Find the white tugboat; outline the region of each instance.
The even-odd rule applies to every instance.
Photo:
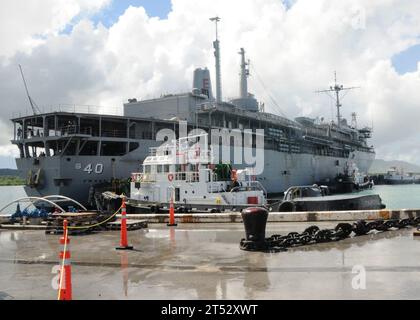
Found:
[[[252,206],[265,206],[267,202],[266,191],[260,182],[256,181],[251,168],[236,170],[229,164],[214,164],[212,152],[208,148],[208,135],[204,134],[172,141],[156,148],[151,148],[151,154],[143,161],[141,173],[133,173],[128,204],[134,208],[147,208],[156,213],[162,208],[168,208],[172,200],[177,211],[185,212],[195,209],[216,212],[227,210],[239,210]]]

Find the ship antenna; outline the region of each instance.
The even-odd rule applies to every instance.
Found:
[[[216,31],[216,39],[213,43],[213,46],[215,50],[214,55],[215,55],[216,65],[216,101],[218,104],[222,103],[222,96],[221,77],[221,73],[220,52],[220,42],[218,38],[218,23],[221,19],[217,16],[209,19],[211,21],[215,23]]]
[[[34,115],[38,114],[36,113],[41,113],[37,105],[30,95],[28,89],[27,85],[22,69],[21,65],[19,63],[19,67],[20,71],[22,77],[26,92],[28,99],[32,109]]]
[[[340,127],[341,125],[341,114],[340,109],[342,106],[340,99],[340,92],[343,91],[348,91],[360,88],[361,87],[352,87],[346,88],[342,85],[337,84],[337,72],[334,73],[335,78],[335,82],[334,86],[331,86],[329,90],[317,91],[315,92],[318,93],[327,93],[330,97],[329,93],[331,92],[335,92],[336,97],[335,98],[336,102],[337,114],[337,126]]]
[[[246,61],[245,56],[245,52],[244,48],[240,48],[239,54],[241,57],[241,62],[240,83],[240,98],[245,100],[248,96],[248,91],[247,78],[248,78],[250,74],[249,70],[250,60]]]

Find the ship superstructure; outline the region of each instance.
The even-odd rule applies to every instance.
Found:
[[[195,69],[192,92],[164,95],[155,99],[131,99],[123,106],[123,116],[101,114],[91,109],[82,112],[78,108],[16,117],[12,121],[14,125],[14,136],[12,141],[19,149],[20,156],[16,159],[17,167],[21,176],[26,179],[25,189],[28,195],[42,196],[56,194],[68,196],[86,204],[91,186],[116,179],[128,180],[132,172],[138,172],[151,147],[157,147],[163,143],[156,139],[162,129],[173,130],[178,139],[181,135],[179,121],[185,122],[187,131],[199,128],[208,132],[213,129],[243,130],[249,129],[256,134],[258,128],[264,130],[263,150],[264,154],[263,172],[256,177],[269,194],[280,193],[295,185],[308,185],[327,179],[332,179],[350,166],[356,166],[360,172],[366,173],[375,157],[374,149],[367,142],[373,131],[369,128],[359,128],[347,124],[346,120],[339,116],[339,122],[331,122],[303,117],[292,120],[263,111],[260,104],[248,90],[247,80],[249,73],[244,49],[240,49],[241,67],[239,98],[228,101],[221,101],[221,83],[219,53],[220,40],[215,41],[218,87],[216,100],[213,96],[209,69]],[[237,163],[232,157],[232,164],[239,169],[247,168],[249,164]],[[337,94],[337,105],[341,105]],[[252,148],[256,147],[253,137]]]
[[[155,212],[172,201],[175,206],[185,209],[202,208],[227,208],[231,210],[253,206],[266,206],[266,193],[260,182],[256,181],[251,169],[236,170],[230,164],[219,164],[213,156],[212,150],[208,148],[208,134],[203,135],[191,136],[172,141],[156,148],[151,148],[151,152],[142,165],[142,171],[138,173],[133,173],[128,204],[132,206],[143,207],[147,206]]]

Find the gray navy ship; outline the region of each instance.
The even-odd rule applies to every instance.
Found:
[[[31,115],[12,118],[15,133],[12,142],[18,147],[20,156],[15,160],[20,176],[26,180],[25,190],[28,196],[62,195],[70,197],[84,204],[88,204],[89,192],[93,186],[117,179],[128,180],[133,172],[139,172],[142,162],[149,154],[149,149],[163,143],[156,140],[157,133],[163,129],[176,130],[179,121],[185,121],[189,130],[197,128],[208,129],[264,129],[264,172],[256,177],[271,195],[282,193],[292,186],[307,185],[335,177],[356,166],[360,172],[367,173],[375,157],[374,147],[367,145],[373,131],[369,128],[357,128],[353,121],[351,126],[340,114],[340,92],[349,89],[337,84],[326,90],[336,94],[337,120],[329,122],[303,117],[292,119],[264,112],[263,107],[248,90],[249,63],[246,59],[244,49],[240,49],[241,65],[239,98],[224,102],[222,95],[220,64],[220,42],[216,35],[214,43],[216,63],[216,98],[213,95],[209,69],[195,69],[192,90],[186,93],[164,95],[158,98],[144,100],[130,99],[123,107],[123,115],[104,114],[87,107],[83,110],[76,108],[69,110],[61,109],[49,112],[34,111]]]

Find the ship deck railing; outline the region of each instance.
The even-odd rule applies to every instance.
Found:
[[[178,146],[170,145],[162,145],[162,146],[150,148],[149,156],[158,158],[159,157],[171,156],[175,154],[176,159],[183,159],[188,160],[186,159],[200,160],[200,162],[208,162],[212,157],[212,152],[209,150],[202,150],[195,147],[183,148],[178,148]],[[185,161],[179,161],[183,163]]]
[[[49,133],[44,135],[44,130],[41,129],[34,132],[29,131],[25,134],[18,134],[15,141],[28,140],[38,140],[46,138],[60,138],[76,136],[93,137],[123,138],[127,138],[127,130],[102,130],[101,134],[99,134],[99,130],[96,130],[92,127],[82,127],[75,125],[71,125],[62,127],[56,130],[51,129]]]
[[[173,175],[173,181],[184,181],[188,183],[193,183],[198,182],[200,181],[199,176],[199,172],[166,172],[164,173],[134,173],[132,174],[135,178],[133,182],[150,183],[155,183],[159,181],[157,177],[161,177],[164,179],[168,179],[169,182],[169,175]]]
[[[119,116],[123,115],[123,110],[119,107],[112,107],[89,105],[78,105],[64,104],[60,104],[56,106],[39,106],[40,114],[44,114],[56,112],[74,113],[89,114],[95,114],[93,115],[103,114]],[[39,115],[34,115],[32,111],[27,110],[24,112],[15,112],[12,114],[12,118],[19,118],[33,116],[35,117]]]
[[[263,192],[266,199],[268,194],[266,189],[265,188],[259,181],[255,180],[250,180],[252,181],[241,182],[244,184],[241,186],[239,186],[232,189],[231,192],[244,191],[259,190]]]

